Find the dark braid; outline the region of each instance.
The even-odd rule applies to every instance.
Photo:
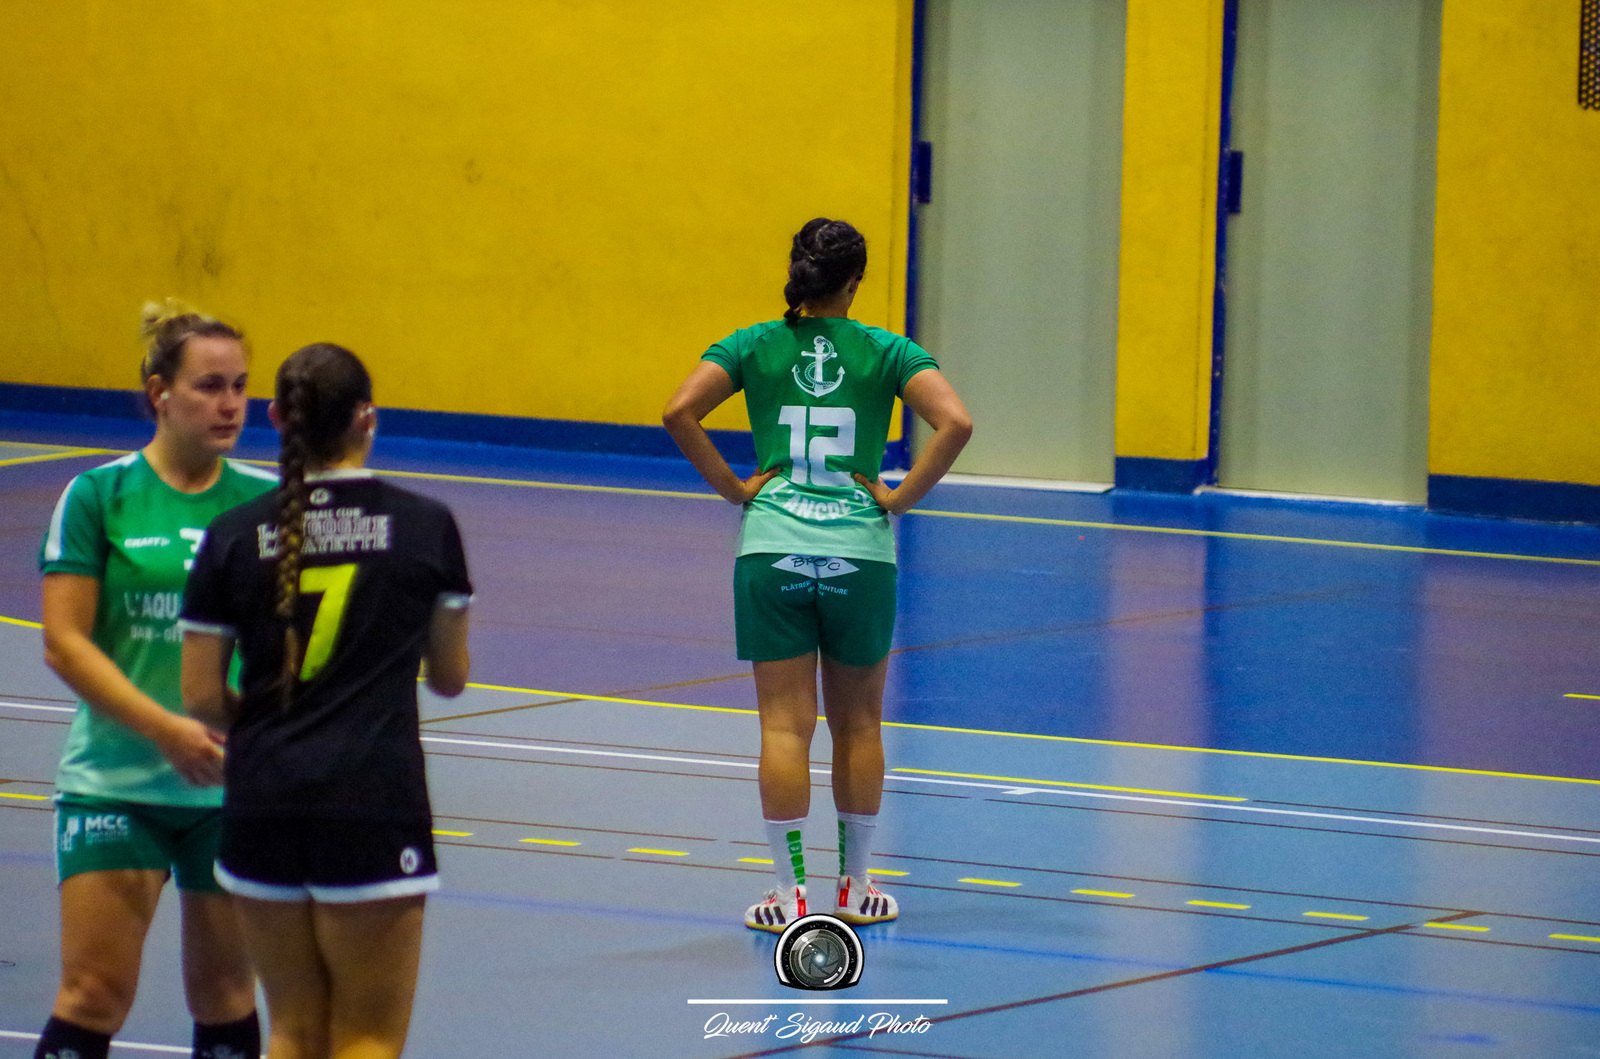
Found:
[[[306,458],[304,396],[307,384],[304,374],[280,370],[277,386],[280,410],[281,432],[277,567],[278,594],[276,615],[284,624],[284,657],[280,680],[280,702],[285,711],[291,707],[301,661],[301,642],[294,620],[298,597],[304,537],[304,517],[308,492],[305,481]]]
[[[180,368],[185,344],[192,337],[219,337],[244,342],[244,334],[229,325],[202,313],[170,297],[163,302],[148,302],[142,307],[140,335],[146,344],[146,352],[141,360],[139,383],[142,391],[151,376],[158,376],[170,386]],[[156,411],[146,392],[144,399],[144,408],[152,414]]]
[[[847,222],[817,217],[805,224],[793,239],[790,257],[789,278],[783,292],[788,308],[783,316],[791,327],[799,321],[801,304],[836,294],[851,281],[863,275],[867,264],[866,242],[860,232]]]
[[[361,404],[372,402],[371,378],[355,354],[335,344],[317,343],[298,350],[286,360],[277,373],[276,395],[281,431],[277,569],[278,593],[276,616],[284,622],[284,658],[279,695],[284,709],[291,707],[304,649],[295,622],[305,538],[305,515],[308,499],[305,477],[308,462],[329,463],[341,458],[346,435]]]

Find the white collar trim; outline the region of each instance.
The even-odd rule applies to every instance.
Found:
[[[374,472],[366,468],[345,468],[307,474],[304,479],[307,483],[359,479],[365,479],[374,477]]]

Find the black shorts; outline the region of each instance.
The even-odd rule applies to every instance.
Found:
[[[345,903],[363,902],[423,894],[439,888],[431,823],[329,819],[313,817],[225,817],[216,868],[217,882],[229,893],[258,900]]]

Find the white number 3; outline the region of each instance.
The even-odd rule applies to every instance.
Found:
[[[829,456],[849,457],[854,455],[856,435],[856,416],[853,409],[846,407],[815,407],[786,405],[781,407],[778,422],[790,428],[791,436],[790,452],[792,467],[789,479],[796,484],[811,484],[824,487],[849,487],[853,482],[849,472],[829,469],[826,463]],[[811,427],[834,430],[834,435],[818,435],[807,439]]]

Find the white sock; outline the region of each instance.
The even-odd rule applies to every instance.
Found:
[[[806,884],[803,860],[802,828],[804,818],[789,820],[763,820],[779,886],[784,889]]]
[[[838,812],[840,874],[850,876],[859,881],[867,882],[867,862],[871,853],[877,818],[876,814],[869,815]]]

